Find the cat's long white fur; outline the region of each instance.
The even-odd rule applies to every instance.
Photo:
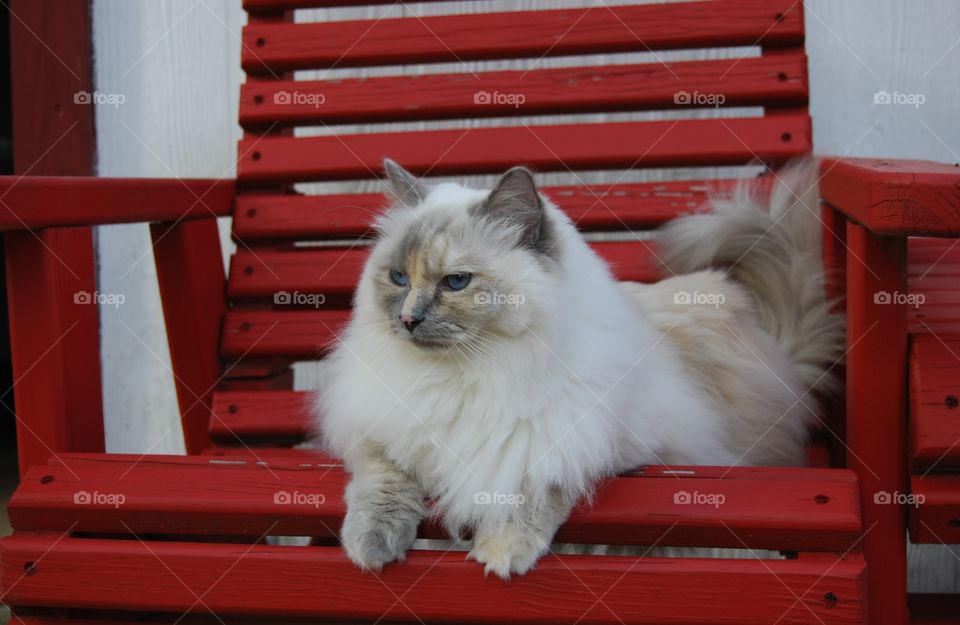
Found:
[[[790,169],[769,207],[760,205],[745,187],[731,200],[714,200],[715,215],[680,218],[664,230],[665,258],[676,276],[653,285],[619,284],[562,211],[546,199],[543,204],[555,239],[550,252],[558,261],[548,268],[531,253],[513,253],[495,246],[490,251],[504,295],[522,295],[524,330],[511,337],[485,336],[473,355],[439,354],[396,339],[379,306],[373,277],[379,248],[420,221],[442,214],[451,221],[469,220],[468,210],[490,193],[449,183],[434,186],[417,207],[393,209],[379,225],[382,235],[360,280],[352,319],[325,365],[324,383],[315,398],[318,424],[326,448],[343,458],[356,480],[396,480],[400,507],[413,510],[420,494],[432,498],[447,527],[497,533],[499,528],[549,517],[547,540],[574,502],[589,495],[600,479],[645,464],[802,464],[806,430],[817,407],[808,394],[812,386],[825,387],[825,372],[842,349],[842,326],[823,300],[816,196],[810,163]],[[348,524],[362,533],[386,505],[356,491],[348,496]],[[525,571],[532,563],[516,565],[517,553],[492,566],[500,574]],[[366,469],[383,460],[397,469],[393,478]],[[356,553],[350,554],[360,565],[377,567]],[[376,496],[391,497],[389,483]],[[538,544],[532,562],[546,549]]]

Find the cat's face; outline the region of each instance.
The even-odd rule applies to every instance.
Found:
[[[457,350],[462,354],[483,353],[494,339],[516,335],[532,328],[543,298],[544,274],[553,263],[550,225],[529,171],[517,168],[505,174],[493,191],[483,192],[448,183],[429,188],[390,160],[385,167],[397,204],[378,222],[379,237],[365,271],[366,286],[373,289],[373,297],[365,305],[374,305],[396,338],[428,350]]]

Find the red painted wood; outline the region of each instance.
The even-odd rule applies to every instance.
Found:
[[[63,464],[33,468],[9,504],[10,523],[17,529],[61,531],[71,527],[76,531],[125,533],[124,525],[138,533],[208,534],[258,536],[270,529],[273,534],[331,536],[338,530],[346,509],[341,496],[347,477],[341,468],[331,466],[324,457],[321,463],[265,456],[243,459],[205,457],[107,456],[63,457]],[[592,508],[577,508],[558,536],[559,542],[629,544],[651,544],[663,536],[662,544],[783,549],[806,551],[846,551],[859,539],[860,527],[856,480],[850,471],[826,469],[737,469],[689,467],[652,467],[636,475],[611,480],[601,488]],[[696,492],[723,496],[723,505],[678,505],[675,497]],[[77,492],[121,495],[124,500],[106,498],[87,504],[76,504]],[[303,503],[286,503],[283,493],[303,493]],[[425,528],[425,536],[443,536],[439,526]],[[769,505],[756,506],[758,499]]]
[[[255,446],[255,444],[243,446],[215,446],[204,450],[203,455],[221,457],[238,457],[242,459],[259,458],[284,459],[306,459],[311,462],[317,455],[312,450],[296,447]]]
[[[92,243],[89,231],[76,232],[51,231],[36,239],[32,233],[7,234],[5,240],[7,283],[17,427],[17,447],[21,475],[32,465],[44,463],[49,455],[70,451],[104,451],[104,435],[100,397],[99,342],[97,306],[91,302],[97,291],[94,275],[86,270],[93,268]],[[93,370],[75,370],[76,365],[89,365]],[[82,384],[95,382],[97,386],[88,389]],[[85,350],[80,353],[71,352],[71,348]]]
[[[365,237],[373,234],[370,230],[374,217],[382,212],[387,201],[383,194],[378,193],[315,195],[245,193],[238,196],[232,227],[234,235],[240,240],[250,243],[266,240],[298,240]]]
[[[49,454],[72,450],[104,450],[102,414],[98,311],[95,305],[75,303],[74,294],[96,292],[92,231],[86,227],[69,231],[8,233],[5,237],[5,248],[19,464],[21,473],[32,464],[43,462]],[[30,185],[25,175],[81,176],[95,173],[95,136],[93,107],[74,104],[75,93],[93,91],[90,6],[86,0],[63,0],[54,10],[48,3],[24,0],[9,2],[10,24],[10,78],[12,86],[13,169],[21,181],[14,188],[10,182],[0,193],[0,215],[7,216],[30,209],[13,203],[20,184]]]
[[[216,218],[202,220],[155,224],[150,227],[170,354],[187,453],[198,453],[210,444],[208,432],[212,392],[222,376],[222,367],[218,354],[222,320],[226,309],[224,272]]]
[[[960,236],[960,167],[926,161],[859,159],[824,159],[822,166],[823,177],[820,183],[820,192],[826,202],[840,209],[852,219],[878,234]]]
[[[223,380],[217,387],[223,390],[265,391],[287,390],[293,387],[293,372],[288,359],[273,359],[231,363],[225,370]]]
[[[210,437],[227,445],[236,445],[240,441],[283,441],[298,442],[303,439],[312,426],[308,411],[308,393],[295,391],[254,392],[234,391],[223,391],[213,394],[213,412],[209,429]]]
[[[885,502],[883,493],[906,493],[906,390],[907,334],[905,306],[875,303],[875,294],[882,292],[906,292],[906,239],[877,237],[861,226],[851,222],[847,228],[847,244],[850,249],[847,262],[847,386],[847,466],[855,470],[860,481],[865,536],[864,549],[867,562],[884,564],[869,570],[870,595],[869,622],[880,625],[907,623],[905,521],[902,507]]]
[[[923,501],[921,505],[905,505],[909,518],[910,539],[913,543],[960,544],[960,473],[930,473],[925,475],[915,475],[911,477],[911,493],[914,497],[913,502]]]
[[[267,298],[267,303],[302,300],[296,298],[323,295],[333,303],[349,301],[345,296],[351,293],[358,278],[364,251],[307,250],[290,252],[277,252],[258,250],[255,254],[242,251],[236,254],[231,265],[228,293],[231,298]],[[309,306],[298,307],[281,303],[272,310],[234,308],[226,313],[220,351],[225,358],[277,358],[311,359],[320,357],[335,339],[338,331],[348,321],[349,311]],[[598,242],[591,245],[611,265],[615,275],[622,280],[649,282],[659,278],[658,262],[645,241],[637,242]],[[253,267],[252,273],[247,273],[246,267]]]
[[[224,447],[219,449],[220,453],[245,452],[244,446],[256,446],[258,454],[275,453],[278,448],[272,448],[267,452],[262,449],[263,445],[294,444],[305,440],[313,430],[313,419],[308,410],[310,392],[305,391],[242,391],[221,391],[214,394],[214,415],[211,420],[210,436]],[[817,439],[808,444],[808,467],[829,468],[831,464],[830,451],[823,440]]]
[[[377,176],[387,155],[417,174],[451,175],[469,173],[497,173],[519,163],[541,171],[651,167],[746,164],[757,159],[781,161],[810,152],[810,119],[807,115],[749,118],[581,124],[362,134],[297,138],[289,137],[241,140],[238,179],[248,183],[267,183],[366,178]]]
[[[290,311],[282,312],[235,310],[227,312],[224,321],[220,352],[227,359],[281,358],[305,360],[320,358],[333,344],[340,331],[349,319],[349,310]]]
[[[584,231],[644,230],[656,227],[677,216],[702,211],[709,192],[725,192],[739,181],[735,180],[698,180],[596,185],[545,186],[540,190],[554,201]],[[374,217],[384,211],[387,201],[381,193],[314,195],[246,193],[238,196],[233,224],[234,234],[245,242],[367,237],[373,235],[371,229]],[[763,186],[772,177],[756,179]]]
[[[267,298],[269,304],[277,304],[278,311],[302,307],[311,308],[332,307],[323,299],[338,295],[348,295],[353,292],[361,274],[368,252],[367,245],[354,248],[339,248],[305,249],[290,251],[274,251],[266,249],[240,250],[231,259],[227,294],[231,298]],[[299,294],[305,297],[309,294],[318,296],[308,301],[297,299]]]
[[[942,336],[926,334],[914,336],[911,344],[910,365],[910,448],[913,468],[917,471],[960,467],[960,336]]]
[[[239,251],[232,257],[227,291],[230,298],[265,298],[279,310],[288,310],[298,308],[329,308],[334,304],[318,298],[308,299],[307,294],[324,295],[328,298],[353,294],[369,250],[365,245],[352,248],[309,248],[290,251],[277,251],[259,248]],[[595,242],[590,245],[613,269],[617,279],[642,282],[653,282],[663,276],[663,270],[650,241]]]
[[[227,216],[231,213],[235,182],[231,180],[105,178],[70,176],[0,176],[0,231],[36,229],[53,227],[203,218],[213,216]]]
[[[286,10],[291,10],[303,8],[325,8],[341,6],[358,6],[388,4],[393,4],[395,0],[243,0],[243,7],[245,11],[252,14],[269,13]],[[442,0],[416,0],[416,2],[433,2]]]
[[[240,121],[246,127],[267,127],[277,122],[284,125],[301,124],[376,123],[419,120],[638,110],[663,108],[678,109],[713,107],[714,103],[693,103],[692,94],[722,96],[721,106],[803,105],[807,102],[806,58],[801,50],[785,56],[660,63],[490,72],[471,76],[463,73],[309,81],[249,82],[241,88]],[[495,94],[519,96],[510,100],[493,100]]]
[[[243,33],[242,67],[249,73],[271,70],[382,65],[603,53],[722,46],[773,46],[799,44],[803,41],[802,7],[792,0],[721,0],[705,3],[694,2],[632,6],[601,6],[585,8],[402,18],[275,25],[246,26]]]
[[[468,617],[475,622],[502,623],[582,622],[587,625],[622,622],[677,625],[738,622],[747,625],[767,625],[777,620],[788,625],[809,624],[812,617],[825,624],[862,623],[864,616],[864,563],[862,557],[811,557],[784,561],[643,558],[582,556],[546,557],[531,574],[505,582],[492,576],[485,579],[478,564],[465,561],[463,554],[425,551],[408,554],[406,562],[374,575],[358,570],[337,547],[276,548],[271,546],[158,542],[145,545],[133,540],[74,539],[48,535],[19,535],[3,540],[2,579],[20,578],[26,562],[35,562],[35,574],[23,577],[6,598],[13,605],[56,606],[202,613],[324,617],[369,620],[448,622]],[[719,612],[716,605],[721,598],[742,595],[744,588],[750,588],[751,601],[729,600]]]
[[[960,625],[960,602],[957,595],[929,593],[908,594],[911,618],[910,625]],[[50,616],[26,616],[18,613],[17,625],[67,625],[75,624],[84,625],[124,625],[131,623],[162,625],[178,625],[182,620],[178,614],[159,615],[155,614],[148,620],[138,615],[129,617],[132,620],[109,620],[87,619],[80,620],[61,618]],[[259,619],[246,619],[241,621],[247,625],[274,625],[281,624],[299,625],[299,620],[290,620],[273,617],[263,617]],[[215,617],[200,618],[199,615],[189,621],[198,625],[214,625],[218,622]]]
[[[908,308],[910,333],[932,332],[938,335],[960,334],[960,281],[956,280],[960,272],[960,244],[956,239],[910,238],[909,243],[908,268],[909,293],[915,297],[915,302],[922,303]]]
[[[341,461],[311,448],[263,447],[257,449],[256,457],[252,455],[253,448],[226,448],[210,447],[195,455],[112,454],[73,453],[50,459],[46,466],[57,468],[69,467],[75,471],[85,468],[98,471],[111,466],[125,472],[132,467],[137,470],[148,465],[165,464],[173,463],[177,467],[198,467],[225,466],[261,470],[268,465],[275,471],[284,467],[296,466],[298,470],[306,468],[339,468],[343,466]],[[846,479],[842,475],[824,474],[819,479]],[[214,459],[208,456],[219,456]]]

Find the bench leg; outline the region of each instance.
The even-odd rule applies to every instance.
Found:
[[[880,237],[851,221],[847,226],[847,287],[848,337],[846,406],[847,418],[847,465],[858,473],[860,483],[864,538],[863,546],[868,569],[868,622],[872,625],[903,625],[909,621],[906,598],[906,540],[905,511],[896,501],[895,493],[905,493],[907,342],[907,324],[906,305],[896,303],[896,294],[906,294],[906,239],[902,237]]]

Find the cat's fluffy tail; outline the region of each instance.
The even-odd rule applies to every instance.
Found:
[[[817,161],[803,158],[778,171],[770,197],[759,191],[753,180],[743,181],[731,195],[711,199],[712,213],[683,217],[669,223],[660,231],[664,262],[676,275],[711,268],[720,268],[745,285],[755,294],[760,323],[783,347],[794,362],[800,379],[806,388],[829,393],[836,382],[827,372],[842,354],[844,343],[844,321],[842,316],[831,312],[831,303],[825,299],[822,254],[822,228],[817,181]]]

